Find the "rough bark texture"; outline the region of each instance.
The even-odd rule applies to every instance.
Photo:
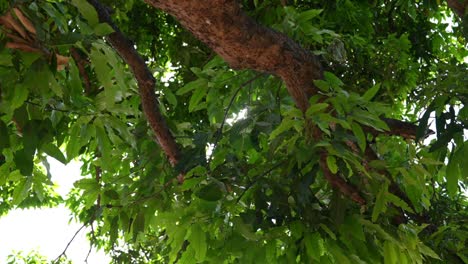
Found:
[[[236,69],[245,68],[274,74],[280,77],[285,83],[290,94],[294,99],[298,108],[305,112],[309,105],[308,99],[318,91],[312,81],[323,78],[323,70],[317,58],[285,35],[257,23],[242,11],[237,0],[144,0],[149,4],[172,15],[188,30],[196,37],[205,43],[224,59],[231,67]],[[108,12],[101,7],[96,0],[88,0],[95,6],[102,21],[110,23],[116,31],[108,37],[109,41],[130,66],[139,84],[141,97],[145,113],[157,137],[160,144],[168,156],[172,164],[177,164],[179,153],[175,141],[166,126],[160,113],[154,91],[155,80],[140,57],[133,48],[133,46],[111,22]],[[326,164],[326,152],[321,157],[320,164],[326,178],[330,184],[357,203],[362,205],[366,203],[356,188],[337,175],[331,173]],[[321,136],[316,134],[315,138],[319,140]]]
[[[111,33],[107,38],[110,43],[122,58],[130,67],[137,81],[142,104],[143,110],[151,128],[155,134],[157,141],[167,156],[172,165],[176,165],[179,161],[180,155],[178,147],[160,111],[159,106],[155,92],[155,86],[156,82],[152,74],[147,67],[144,61],[134,48],[133,43],[125,37],[112,21],[108,12],[98,1],[94,0],[87,1],[94,6],[101,22],[105,22],[111,25],[115,32]]]
[[[195,36],[209,46],[234,68],[246,68],[274,74],[282,78],[285,83],[290,94],[294,99],[298,108],[304,111],[309,107],[308,98],[317,91],[313,84],[313,80],[322,79],[322,69],[318,60],[309,52],[283,34],[258,24],[241,10],[238,1],[232,0],[166,0],[162,1],[154,0],[146,0],[146,2],[157,8],[161,9],[175,17],[179,22]]]
[[[285,83],[289,93],[294,99],[298,108],[305,113],[309,105],[308,99],[319,90],[314,86],[313,81],[323,77],[323,70],[317,58],[285,35],[263,26],[259,24],[242,12],[239,3],[235,0],[208,0],[204,1],[194,0],[169,0],[165,1],[153,0],[146,0],[146,2],[172,15],[187,29],[195,36],[209,46],[234,68],[246,68],[274,74],[280,77]],[[331,173],[326,164],[326,154],[324,152],[320,165],[328,182],[336,189],[357,203],[362,205],[366,203],[356,188],[337,175]],[[314,137],[319,140],[322,133],[314,133]]]
[[[461,18],[463,18],[465,13],[465,10],[468,5],[468,1],[465,0],[463,3],[458,0],[447,0],[447,5]]]

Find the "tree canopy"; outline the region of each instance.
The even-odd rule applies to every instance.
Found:
[[[467,181],[468,77],[467,73],[468,1],[352,0],[148,0],[144,1],[78,0],[64,1],[19,0],[0,3],[0,216],[12,209],[49,206],[65,203],[84,226],[91,226],[89,237],[92,246],[104,249],[117,263],[468,263]],[[56,195],[49,170],[48,156],[65,164],[73,160],[82,161],[82,175],[67,198]]]

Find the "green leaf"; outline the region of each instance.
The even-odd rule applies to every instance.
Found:
[[[204,200],[209,201],[215,201],[219,200],[223,197],[223,193],[220,187],[217,183],[213,182],[207,185],[206,185],[199,190],[196,194],[198,197]]]
[[[375,222],[377,221],[378,217],[381,213],[386,211],[386,206],[387,202],[386,200],[387,196],[386,196],[388,189],[388,183],[384,183],[377,196],[375,204],[373,209],[372,216],[372,221]]]
[[[314,260],[319,261],[321,256],[323,256],[325,252],[324,245],[323,241],[324,242],[319,233],[315,232],[316,233],[306,233],[303,239],[307,254],[310,258]]]
[[[191,246],[189,246],[182,254],[179,261],[178,260],[177,264],[190,264],[194,263],[194,259],[196,254],[195,249]]]
[[[18,205],[27,197],[32,184],[32,177],[24,177],[15,187],[12,198],[13,199],[12,202],[14,205]]]
[[[365,92],[363,96],[362,96],[365,101],[371,101],[380,89],[381,85],[382,84],[378,83]]]
[[[398,258],[395,246],[391,243],[389,241],[385,241],[384,246],[384,264],[397,264],[398,262]]]
[[[334,240],[336,240],[336,235],[325,225],[321,223],[321,224],[318,225]]]
[[[365,151],[367,142],[365,134],[363,130],[360,125],[354,122],[351,125],[353,133],[355,136],[358,144],[362,152],[364,152]]]
[[[327,82],[323,80],[315,80],[313,81],[315,86],[321,90],[325,92],[328,92],[330,89],[330,84]]]
[[[199,105],[201,101],[205,96],[208,90],[208,87],[206,86],[199,86],[194,92],[189,102],[189,112],[191,112],[195,110]]]
[[[354,238],[364,242],[366,238],[364,233],[363,228],[359,220],[360,217],[358,215],[354,215],[352,216],[347,216],[345,220],[344,224],[340,230],[343,233],[349,233]]]
[[[278,127],[270,133],[269,140],[275,139],[277,136],[286,131],[291,129],[293,127],[295,122],[297,122],[296,120],[288,119],[284,119]]]
[[[337,89],[345,84],[337,77],[337,76],[330,72],[326,71],[324,73],[324,77],[327,82],[334,88]]]
[[[389,203],[390,202],[406,211],[412,213],[414,213],[414,210],[404,201],[398,197],[391,193],[387,192],[386,195],[386,199]]]
[[[98,36],[105,36],[110,34],[114,32],[114,30],[109,24],[105,23],[100,23],[95,26],[94,27],[94,33]]]
[[[49,144],[44,144],[41,148],[45,153],[59,161],[64,164],[67,164],[67,161],[64,155],[59,148],[52,143],[47,143]]]
[[[133,240],[136,241],[138,237],[139,234],[144,232],[145,228],[145,218],[144,211],[140,211],[133,222],[132,226]]]
[[[97,183],[96,179],[85,178],[79,180],[74,183],[74,187],[85,190],[91,191],[95,190],[99,190],[100,187],[98,181]]]
[[[80,137],[80,125],[75,123],[69,131],[69,139],[66,145],[66,150],[67,160],[70,161],[78,155],[81,147]]]
[[[277,258],[277,249],[276,240],[271,240],[273,241],[269,241],[266,246],[266,260],[268,263],[272,263],[276,262]]]
[[[76,98],[77,96],[81,95],[82,91],[83,91],[81,77],[80,77],[78,68],[75,61],[74,60],[69,63],[69,72],[70,76],[69,78],[70,80],[66,83],[68,89],[65,94],[72,98]]]
[[[207,250],[206,236],[204,231],[202,229],[198,224],[194,224],[190,229],[190,235],[188,239],[190,243],[190,245],[194,248],[195,252],[195,257],[199,263],[204,261],[206,256]]]
[[[29,90],[26,84],[21,84],[21,83],[16,85],[14,91],[14,95],[10,102],[10,103],[12,110],[19,108],[26,100],[28,98]]]
[[[206,87],[208,86],[208,82],[206,79],[200,78],[196,80],[188,83],[184,86],[178,90],[177,89],[176,95],[183,95],[199,87]]]
[[[72,0],[72,4],[76,7],[77,7],[81,15],[86,19],[89,24],[89,25],[94,26],[98,24],[99,22],[98,16],[96,11],[94,7],[86,1],[82,0]]]
[[[10,145],[10,140],[9,135],[8,128],[5,123],[1,120],[0,121],[0,155],[4,148],[8,148]]]
[[[436,253],[430,248],[424,244],[423,243],[419,243],[418,246],[419,250],[422,254],[430,257],[436,259],[441,260],[437,253]]]
[[[99,150],[102,154],[101,158],[103,161],[102,167],[107,169],[111,169],[112,160],[111,157],[113,146],[110,141],[108,134],[107,134],[103,124],[104,123],[102,119],[98,118],[94,121],[94,123],[96,131],[96,137],[98,145]]]
[[[252,226],[245,223],[244,222],[241,217],[237,217],[232,220],[234,227],[242,236],[248,240],[256,241],[259,239],[259,235],[255,234],[252,230]]]
[[[93,64],[96,75],[99,81],[104,87],[104,92],[106,107],[111,109],[115,104],[117,92],[117,86],[113,84],[112,79],[112,75],[108,74],[113,70],[112,69],[107,62],[111,60],[112,57],[107,54],[103,53],[103,49],[99,48],[99,45],[94,45],[90,53],[90,58]]]
[[[321,111],[325,109],[329,106],[327,103],[316,103],[318,104],[314,104],[309,107],[306,112],[306,116],[310,117],[313,114],[317,112]]]
[[[336,158],[334,156],[330,155],[328,155],[326,160],[327,164],[328,167],[333,174],[336,174],[338,171],[338,167],[336,162]]]
[[[165,99],[173,106],[176,107],[177,105],[177,98],[174,94],[169,88],[165,87],[162,88]]]
[[[166,228],[169,238],[168,242],[171,246],[171,250],[169,254],[169,263],[174,263],[174,261],[177,257],[184,242],[186,234],[188,229],[184,228],[180,228],[180,226],[169,226]]]
[[[191,178],[185,179],[183,185],[182,183],[181,190],[184,191],[189,190],[193,188],[197,185],[203,181],[203,178],[199,177],[194,177],[196,178]]]
[[[450,160],[446,167],[446,174],[447,188],[448,194],[452,197],[454,197],[458,191],[458,182],[461,174],[458,161],[455,157],[455,153]]]
[[[324,9],[312,9],[310,10],[309,10],[302,12],[297,16],[297,20],[296,20],[298,24],[306,22],[319,15],[323,10]]]
[[[33,164],[34,155],[35,154],[28,151],[25,151],[25,149],[21,149],[17,151],[16,151],[14,155],[14,161],[17,167],[20,171],[22,175],[28,176],[32,175],[33,168],[34,162]]]
[[[355,109],[357,110],[354,110],[352,115],[354,116],[355,120],[356,121],[364,125],[374,128],[379,131],[386,131],[390,130],[387,124],[378,117],[373,114],[373,113],[361,110]]]

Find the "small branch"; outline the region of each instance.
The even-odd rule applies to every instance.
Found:
[[[389,118],[381,118],[388,126],[391,129],[388,131],[378,131],[370,127],[364,127],[365,131],[375,136],[381,135],[400,136],[406,139],[416,139],[416,135],[418,130],[418,126],[412,123],[395,119]],[[435,132],[429,129],[425,134],[425,136],[429,136]]]
[[[88,259],[90,255],[92,250],[92,246],[90,245],[87,255],[84,261],[86,264],[88,263]]]
[[[102,170],[100,166],[95,166],[95,177],[96,181],[100,187],[101,184],[101,176]],[[102,195],[98,194],[96,202],[96,206],[98,210],[101,206],[101,196]],[[99,159],[99,156],[98,157]]]
[[[64,256],[66,257],[66,252],[71,244],[74,240],[75,238],[78,234],[87,224],[88,223],[85,223],[77,230],[71,239],[68,243],[63,251],[53,262],[53,263],[57,263],[63,255]]]
[[[239,202],[244,195],[254,184],[258,182],[257,179],[267,175],[284,164],[284,161],[280,162],[269,169],[261,174],[253,178],[251,182],[246,186],[244,190],[239,196],[236,201],[236,203],[240,203]]]
[[[208,160],[208,165],[209,165],[212,159],[213,154],[221,138],[222,133],[229,111],[232,106],[234,101],[241,89],[245,87],[250,84],[261,76],[266,74],[257,74],[257,75],[250,79],[245,82],[238,87],[231,98],[225,111],[224,116],[222,122],[220,126],[216,132],[216,136],[215,141],[213,144],[213,149]]]
[[[91,231],[92,238],[95,242],[96,241],[95,230],[94,232],[93,222],[90,223]],[[88,263],[88,259],[91,253],[92,249],[92,243],[90,243],[88,252],[86,257],[84,261],[86,263]]]
[[[332,186],[334,188],[338,190],[342,193],[350,198],[355,202],[361,205],[365,205],[366,201],[359,193],[357,189],[349,183],[344,180],[340,177],[334,174],[330,171],[326,162],[327,157],[327,153],[321,153],[319,164],[326,179]]]

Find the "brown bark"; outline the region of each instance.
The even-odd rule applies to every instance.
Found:
[[[107,39],[117,52],[128,65],[137,81],[144,113],[152,130],[155,134],[157,141],[167,156],[170,162],[174,167],[179,161],[180,156],[179,149],[174,138],[167,125],[160,111],[159,106],[155,92],[155,87],[156,83],[155,79],[144,61],[135,49],[132,42],[125,37],[112,21],[108,12],[98,1],[94,0],[87,1],[94,6],[98,14],[100,21],[110,24],[115,31],[106,37]]]
[[[239,1],[231,0],[208,0],[204,1],[194,0],[146,0],[146,2],[157,8],[162,9],[173,16],[187,29],[195,36],[209,46],[234,68],[246,68],[274,74],[282,78],[285,83],[290,94],[294,99],[299,109],[304,111],[309,107],[308,98],[317,92],[312,80],[322,79],[322,67],[315,56],[285,35],[257,23],[240,9]]]
[[[468,5],[468,1],[465,0],[463,3],[458,0],[447,0],[447,5],[461,18],[463,18],[465,14],[465,10]]]
[[[280,77],[285,83],[290,94],[294,99],[298,108],[305,112],[309,105],[308,99],[319,91],[312,82],[323,77],[323,70],[317,58],[285,35],[257,23],[242,11],[239,4],[236,0],[208,0],[204,1],[194,0],[144,0],[149,4],[172,15],[187,29],[196,37],[205,43],[223,58],[233,68],[246,68],[271,73]],[[97,10],[101,21],[110,23],[116,31],[107,37],[109,41],[121,56],[130,66],[138,82],[145,113],[153,130],[156,134],[158,141],[168,156],[172,164],[177,163],[179,152],[172,136],[167,128],[159,111],[154,91],[155,80],[147,68],[144,62],[134,49],[132,43],[112,24],[108,12],[95,0],[90,0]],[[326,178],[330,184],[359,204],[365,204],[365,200],[360,195],[356,188],[352,186],[343,179],[329,171],[325,161],[327,156],[325,152],[320,162]],[[317,141],[322,135],[315,135]]]
[[[334,174],[330,171],[326,162],[327,157],[327,153],[322,153],[319,161],[320,167],[326,179],[332,187],[340,191],[341,193],[350,198],[355,202],[361,205],[365,205],[366,201],[360,194],[357,188],[353,186],[349,183],[339,176]]]

